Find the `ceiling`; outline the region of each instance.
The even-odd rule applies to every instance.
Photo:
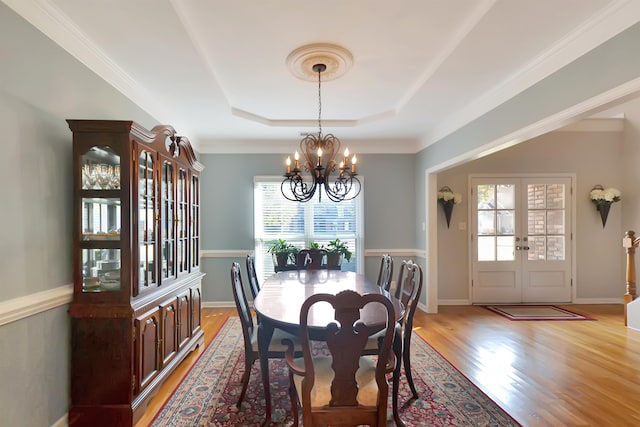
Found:
[[[639,4],[624,0],[327,0],[318,3],[304,0],[91,0],[1,0],[160,122],[171,124],[203,152],[286,151],[306,132],[318,132],[318,84],[294,77],[286,63],[287,56],[298,47],[311,43],[333,43],[350,50],[354,64],[341,78],[322,82],[322,128],[364,152],[417,152],[497,106],[640,20]]]

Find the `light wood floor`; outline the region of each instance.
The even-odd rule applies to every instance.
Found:
[[[640,426],[640,333],[623,327],[623,305],[572,305],[563,307],[597,319],[597,321],[510,321],[479,306],[440,306],[438,314],[428,314],[418,311],[414,320],[415,332],[423,337],[477,386],[524,426],[609,426],[613,427]],[[157,396],[153,399],[136,427],[147,426],[201,352],[201,348],[189,356],[165,383]],[[210,341],[229,315],[236,315],[235,309],[203,309],[203,322],[206,344]]]

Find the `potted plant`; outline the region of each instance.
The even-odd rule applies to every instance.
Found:
[[[298,253],[299,249],[295,246],[284,239],[279,239],[272,241],[267,251],[267,252],[273,254],[275,261],[276,267],[284,267],[288,264],[289,260],[295,263],[295,255]]]
[[[327,250],[327,263],[329,268],[336,267],[340,266],[342,257],[348,262],[349,262],[352,256],[352,252],[349,250],[347,245],[338,238],[336,238],[328,243],[325,249]]]

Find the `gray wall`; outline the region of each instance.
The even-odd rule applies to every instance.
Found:
[[[253,211],[253,176],[282,176],[285,155],[276,154],[204,154],[199,157],[206,167],[202,175],[202,250],[230,252],[241,251],[244,255],[254,249],[253,231],[254,218]],[[359,154],[359,173],[363,180],[364,222],[365,250],[412,249],[416,248],[416,236],[412,227],[406,225],[415,223],[415,167],[414,154]],[[244,269],[244,258],[237,254],[227,255],[223,253],[214,258],[204,258],[202,264],[206,274],[203,286],[203,300],[207,302],[233,303],[229,273],[231,262],[238,261]],[[372,279],[377,279],[379,263],[377,255],[365,259],[365,274]]]

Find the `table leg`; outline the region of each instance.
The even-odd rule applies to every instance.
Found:
[[[393,345],[393,349],[396,360],[396,365],[393,372],[392,387],[392,408],[394,420],[397,426],[401,427],[405,427],[405,424],[399,416],[398,403],[399,386],[402,362],[402,330],[399,324],[397,324],[395,330]]]
[[[264,391],[265,405],[265,420],[262,426],[269,426],[271,419],[271,399],[269,377],[269,366],[268,351],[273,332],[273,327],[270,322],[266,321],[262,317],[258,325],[258,337],[259,357],[261,373]]]

